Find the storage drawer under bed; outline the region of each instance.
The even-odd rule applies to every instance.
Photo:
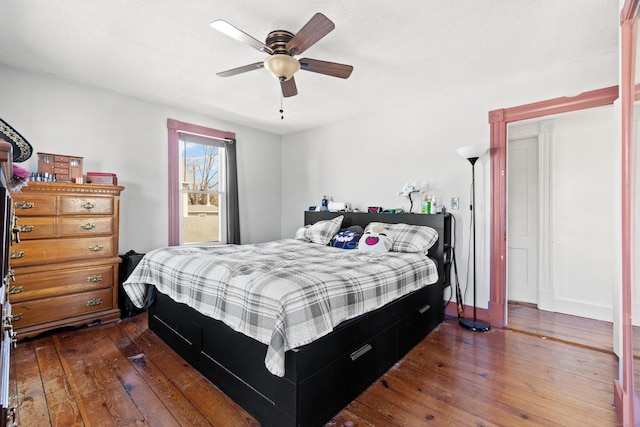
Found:
[[[441,293],[437,291],[440,287],[431,285],[416,291],[378,309],[353,319],[345,321],[338,325],[330,335],[320,338],[310,345],[303,346],[289,351],[286,356],[286,377],[294,380],[301,381],[344,355],[354,351],[354,347],[365,344],[370,339],[391,326],[407,320],[416,313],[423,313],[415,319],[438,318],[442,321],[443,313]],[[422,323],[415,324],[420,329],[426,325]],[[440,309],[440,315],[433,313]],[[414,329],[413,322],[409,329]],[[398,332],[403,337],[407,334]],[[403,340],[402,347],[407,347]]]
[[[299,388],[299,394],[300,404],[298,416],[300,425],[315,425],[330,418],[335,414],[336,410],[330,403],[337,401],[353,400],[360,392],[371,384],[392,366],[397,359],[396,343],[397,339],[397,325],[395,325],[358,346],[352,351],[342,356],[300,383]]]
[[[434,287],[426,287],[393,303],[352,321],[344,322],[332,333],[311,344],[286,352],[286,376],[282,378],[275,377],[264,366],[266,346],[230,328],[219,321],[206,317],[183,304],[177,304],[165,295],[155,292],[155,304],[149,310],[149,327],[171,345],[185,359],[210,378],[215,378],[215,384],[228,395],[259,418],[261,411],[277,411],[286,420],[304,420],[300,425],[315,425],[316,421],[329,419],[338,409],[330,403],[354,399],[361,390],[374,382],[442,320],[442,305],[437,302],[441,295]]]

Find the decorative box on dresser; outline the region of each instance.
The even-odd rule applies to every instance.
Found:
[[[2,263],[0,270],[2,281],[2,287],[0,291],[0,304],[2,315],[0,323],[0,426],[14,425],[16,413],[15,407],[11,407],[9,392],[10,351],[14,334],[11,325],[11,305],[8,299],[7,289],[11,279],[11,271],[9,262],[12,239],[12,226],[13,218],[11,200],[10,186],[12,175],[12,145],[0,139],[0,210],[2,217],[1,237],[2,241]]]
[[[61,327],[112,322],[121,318],[117,302],[118,280],[118,264],[122,261],[118,254],[118,237],[120,194],[124,187],[112,185],[30,182],[21,192],[13,195],[13,206],[17,220],[19,243],[14,243],[11,249],[11,263],[15,272],[15,279],[8,290],[13,312],[13,325],[18,339],[34,336],[42,332]]]

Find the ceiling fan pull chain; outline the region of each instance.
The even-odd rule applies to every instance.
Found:
[[[283,120],[284,118],[283,111],[284,113],[283,106],[283,96],[281,92],[280,94],[281,102],[280,109],[279,111],[281,115],[281,119]]]

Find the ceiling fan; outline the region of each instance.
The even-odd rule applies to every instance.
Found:
[[[265,68],[276,78],[280,81],[282,93],[284,97],[296,96],[298,92],[293,75],[300,69],[345,79],[349,77],[353,69],[353,66],[307,58],[297,59],[293,56],[300,54],[320,40],[335,28],[334,23],[321,13],[316,13],[296,34],[283,30],[276,30],[269,33],[263,43],[223,20],[214,20],[210,25],[215,29],[233,38],[269,55],[264,61],[251,64],[217,73],[218,76],[227,77],[258,69]]]

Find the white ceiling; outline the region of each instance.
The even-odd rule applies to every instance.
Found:
[[[410,105],[527,72],[548,65],[574,62],[609,54],[618,50],[619,0],[302,0],[259,1],[243,0],[0,0],[0,62],[68,78],[152,101],[169,104],[279,134],[286,134],[346,119]],[[354,65],[354,72],[345,80],[300,70],[295,76],[299,95],[284,100],[285,120],[280,120],[280,84],[263,69],[223,79],[214,73],[263,60],[267,55],[228,37],[208,26],[214,19],[224,19],[262,42],[271,30],[284,29],[296,33],[318,11],[334,21],[336,28],[304,53],[304,57]]]

